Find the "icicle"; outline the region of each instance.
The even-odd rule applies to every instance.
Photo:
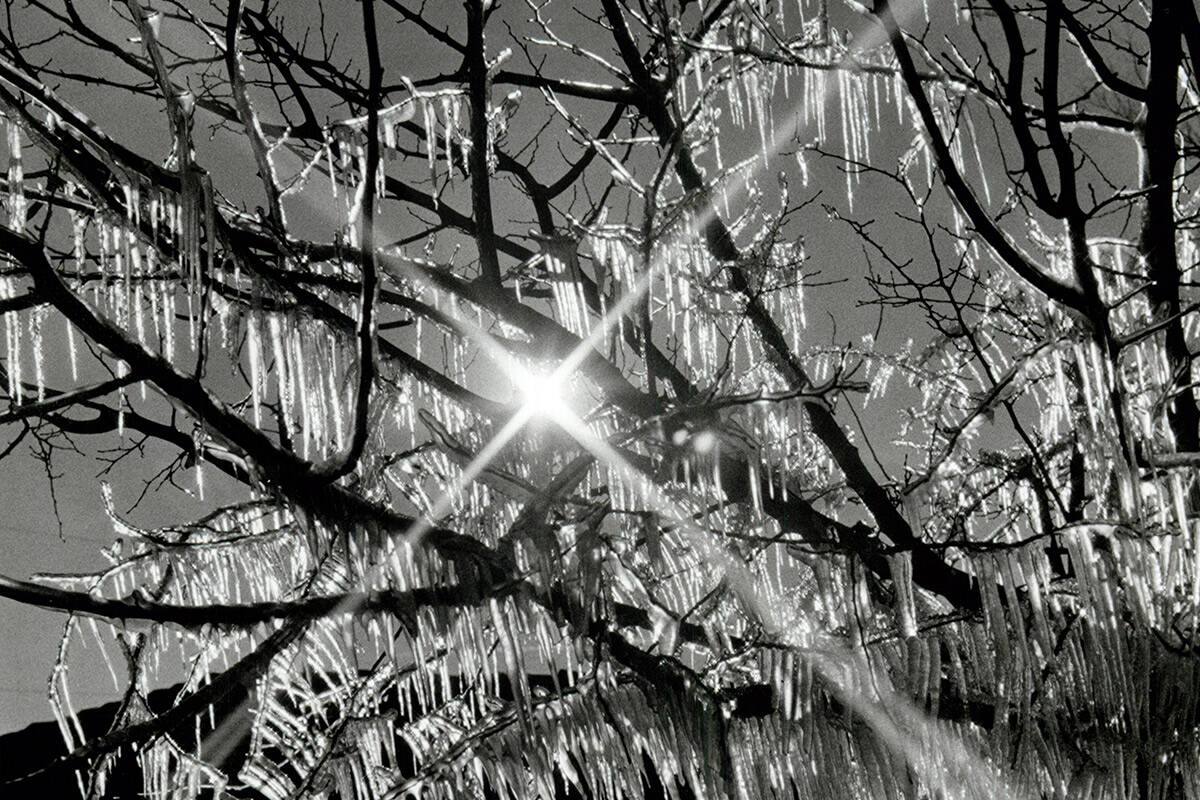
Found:
[[[189,282],[189,297],[199,289],[201,261],[200,254],[200,239],[202,191],[199,179],[194,170],[185,170],[181,178],[180,206],[181,204],[180,242],[181,264]]]
[[[1087,410],[1090,425],[1093,431],[1099,430],[1099,425],[1097,417],[1096,400],[1093,392],[1092,383],[1089,377],[1091,371],[1081,345],[1076,344],[1074,348],[1074,352],[1077,368],[1079,372],[1079,383],[1083,386],[1085,397],[1085,406]]]
[[[160,298],[163,308],[162,307],[165,352],[164,357],[169,361],[174,361],[175,343],[175,292],[169,288],[161,292]]]
[[[437,194],[436,190],[437,176],[436,164],[437,158],[437,118],[432,101],[422,97],[423,122],[425,130],[427,154],[427,160],[430,172],[431,188],[435,198]]]
[[[338,187],[339,183],[338,178],[339,173],[335,166],[333,152],[332,140],[327,133],[324,143],[324,153],[326,158],[329,180],[331,197],[336,200],[339,195]]]
[[[761,515],[763,511],[761,494],[760,479],[757,467],[759,462],[754,459],[748,459],[749,467],[749,481],[752,499],[752,507]]]
[[[262,377],[262,345],[260,339],[258,316],[253,311],[247,315],[247,346],[249,358],[251,393],[251,403],[255,427],[261,429]]]
[[[9,227],[18,231],[23,230],[26,224],[27,204],[24,192],[24,177],[21,128],[12,121],[8,121],[7,126],[9,156],[7,180],[8,186]]]
[[[292,397],[299,407],[300,437],[300,448],[303,458],[310,459],[310,444],[313,438],[313,414],[311,398],[307,383],[307,369],[308,359],[302,346],[303,328],[301,327],[289,338],[291,362],[295,376],[295,389]]]
[[[896,590],[895,605],[900,635],[906,639],[914,639],[918,633],[915,600],[912,579],[912,569],[911,552],[904,552],[888,557]]]
[[[42,330],[45,313],[45,307],[38,307],[31,312],[29,321],[35,372],[35,378],[37,393],[37,400],[40,402],[45,400],[45,394],[46,382]]]
[[[64,317],[63,320],[64,325],[72,377],[73,382],[78,383],[79,378],[78,369],[77,347],[74,335],[74,326],[69,320]]]
[[[739,128],[743,127],[744,123],[744,116],[740,92],[738,91],[739,83],[735,80],[728,80],[726,83],[726,97],[732,123]]]
[[[280,315],[272,314],[269,318],[269,329],[271,337],[275,366],[278,400],[285,431],[290,437],[295,428],[292,419],[292,370],[288,368],[288,363],[285,356],[286,349],[283,339]]]
[[[326,374],[328,388],[329,408],[331,413],[336,445],[340,449],[346,445],[346,427],[345,410],[349,407],[339,401],[338,396],[338,386],[336,376],[340,373],[337,357],[336,343],[334,343],[331,355],[331,367]],[[405,430],[414,431],[412,418]],[[412,404],[408,404],[407,408],[411,416],[412,410]],[[411,442],[409,446],[416,446]]]
[[[453,138],[456,132],[459,115],[458,105],[456,99],[444,94],[441,98],[441,108],[443,116],[444,136],[445,166],[448,181],[454,177],[453,151]]]
[[[8,390],[9,396],[14,403],[18,404],[22,402],[21,339],[21,328],[19,312],[11,311],[4,314],[6,333],[6,360],[8,376]],[[14,296],[13,282],[11,278],[0,278],[0,299],[10,298]]]
[[[328,439],[328,422],[330,415],[323,383],[320,376],[331,373],[327,350],[322,346],[323,339],[313,339],[310,333],[308,337],[311,344],[308,348],[314,361],[314,367],[310,372],[305,390],[310,393],[313,410],[312,414],[313,432],[318,450],[318,455],[323,458],[326,454]]]

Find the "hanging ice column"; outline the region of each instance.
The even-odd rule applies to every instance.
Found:
[[[24,229],[26,223],[27,205],[24,193],[24,170],[21,131],[17,124],[0,115],[0,120],[5,126],[7,157],[6,205],[8,212],[8,225],[11,229],[19,231]],[[5,340],[5,357],[3,367],[7,374],[7,393],[13,402],[21,403],[23,378],[21,361],[23,340],[20,311],[11,311],[4,314]],[[17,279],[3,276],[0,280],[0,299],[12,298],[19,294]]]
[[[26,225],[27,204],[24,192],[24,168],[22,148],[22,135],[20,127],[15,123],[4,118],[7,134],[8,153],[7,192],[9,216],[8,225],[14,230],[22,230]]]
[[[453,178],[454,143],[464,140],[459,128],[462,117],[463,92],[459,89],[448,89],[429,92],[418,91],[409,83],[410,98],[380,110],[377,115],[381,162],[388,160],[397,149],[400,129],[412,120],[418,120],[422,126],[428,164],[432,198],[437,202],[439,139],[444,143],[440,151],[444,156],[446,180]],[[361,182],[366,173],[366,133],[369,117],[365,115],[333,123],[325,130],[325,143],[333,198],[341,197],[346,211],[345,223],[352,246],[359,241],[357,226],[361,212],[364,188]],[[385,178],[385,164],[381,163],[376,171],[380,184],[376,191],[382,191]]]

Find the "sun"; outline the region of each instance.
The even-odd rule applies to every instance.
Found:
[[[522,404],[531,416],[540,418],[559,419],[571,413],[566,394],[566,376],[556,371],[548,373],[522,368],[512,370],[511,379],[522,399]]]

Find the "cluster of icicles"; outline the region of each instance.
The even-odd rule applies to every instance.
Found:
[[[859,41],[829,25],[826,7],[800,0],[793,9],[785,4],[746,11],[754,23],[725,26],[710,32],[688,63],[688,72],[678,81],[682,107],[697,110],[690,129],[696,131],[693,152],[711,151],[710,167],[719,178],[712,183],[721,187],[720,210],[729,219],[740,181],[754,182],[753,173],[767,169],[782,151],[794,149],[798,170],[805,185],[810,178],[805,150],[814,142],[829,150],[828,142],[840,138],[842,157],[855,164],[872,163],[871,141],[883,133],[893,137],[897,130],[915,129],[911,144],[901,159],[901,168],[919,198],[934,182],[935,165],[900,74],[873,28]],[[969,162],[971,179],[978,180],[988,203],[992,198],[979,137],[970,114],[956,114],[958,90],[951,84],[932,82],[927,87],[929,100],[958,170],[965,170]],[[804,34],[787,41],[792,63],[765,64],[756,59],[733,59],[730,54],[771,49],[777,36],[776,30],[801,30]],[[863,172],[856,169],[845,169],[845,198],[851,210]],[[722,144],[724,140],[732,141],[733,161]],[[743,146],[757,137],[757,153]]]
[[[250,756],[238,778],[271,799],[337,791],[344,797],[456,796],[491,789],[517,797],[550,796],[554,772],[582,791],[603,797],[641,797],[642,753],[648,754],[671,797],[682,779],[701,797],[726,796],[729,779],[748,796],[850,797],[899,795],[911,789],[913,758],[847,723],[820,700],[829,681],[865,703],[894,692],[937,714],[945,687],[1016,710],[988,733],[965,733],[966,744],[1014,766],[1031,791],[1078,762],[1074,743],[1048,733],[1046,715],[1068,732],[1103,721],[1115,734],[1088,743],[1090,762],[1108,765],[1058,793],[1103,791],[1132,781],[1134,755],[1121,740],[1169,748],[1176,732],[1193,730],[1197,717],[1192,663],[1132,634],[1125,612],[1149,629],[1197,630],[1199,542],[1185,514],[1182,478],[1169,472],[1150,489],[1117,475],[1126,512],[1150,511],[1178,536],[1133,540],[1105,528],[1107,549],[1098,553],[1094,525],[1061,536],[1077,570],[1074,593],[1058,592],[1038,544],[963,559],[984,587],[985,624],[931,624],[934,608],[914,590],[904,556],[893,557],[898,625],[877,613],[860,570],[844,558],[766,546],[749,567],[763,594],[803,613],[792,640],[747,657],[730,679],[770,683],[782,711],[761,719],[728,719],[616,681],[590,650],[526,598],[495,601],[476,610],[422,611],[411,628],[389,616],[351,621],[344,615],[314,623],[303,645],[285,650],[258,684]],[[132,182],[125,190],[129,218],[75,216],[75,261],[65,272],[104,314],[171,361],[196,351],[204,299],[213,304],[224,340],[241,346],[250,385],[246,416],[265,426],[272,403],[301,455],[316,459],[344,446],[347,341],[297,313],[203,296],[197,230],[214,230],[211,193],[180,199]],[[56,582],[114,598],[162,585],[164,602],[193,605],[287,599],[315,572],[313,592],[433,586],[453,580],[453,569],[426,552],[356,534],[343,552],[327,549],[334,536],[317,522],[300,523],[268,503],[247,503],[185,530],[143,531],[116,520],[123,544],[107,572]],[[594,225],[570,251],[545,249],[555,319],[581,337],[597,323],[574,269],[590,266],[605,305],[653,268],[649,301],[654,324],[700,386],[716,378],[728,357],[747,392],[763,384],[765,358],[757,338],[743,331],[728,345],[738,310],[685,215],[678,238],[665,238],[646,262],[621,226]],[[655,610],[654,627],[636,643],[699,657],[700,649],[679,642],[677,619],[710,595],[722,576],[697,551],[669,534],[649,554],[634,528],[618,531],[604,565],[613,599]],[[752,469],[771,472],[768,491],[832,482],[835,472],[824,457],[814,459],[800,403],[783,401],[729,415],[713,433],[719,446],[745,450]],[[1074,406],[1088,408],[1092,465],[1111,463],[1119,445],[1102,433],[1116,375],[1093,348],[1070,344],[1034,358],[1024,381],[1046,394],[1043,436],[1060,441]],[[901,98],[894,76],[806,69],[800,119],[825,137],[828,98],[837,95],[846,155],[862,159],[884,102]],[[252,632],[154,630],[139,679],[170,673],[169,654],[178,651],[190,692],[268,637],[266,626]],[[426,409],[466,448],[478,451],[491,432],[451,399],[406,376],[389,374],[405,400],[387,405],[388,444],[411,448],[426,441],[416,411]],[[395,145],[395,126],[419,117],[425,127],[432,184],[438,183],[438,153],[453,174],[462,98],[451,93],[419,95],[380,114],[384,158]],[[722,475],[696,435],[696,454],[672,498],[703,526],[773,537],[777,528],[720,503]],[[227,779],[194,754],[196,744],[163,738],[141,753],[147,792],[190,797]],[[351,245],[361,211],[364,120],[333,128],[326,154]],[[747,69],[723,78],[733,124],[757,127],[764,156],[774,150],[773,74]],[[5,315],[9,395],[22,398],[28,377],[45,392],[40,315]],[[493,546],[514,519],[521,504],[488,485],[472,484],[450,509],[452,519]],[[1146,398],[1168,383],[1161,352],[1149,343],[1133,349],[1130,395],[1145,439],[1161,434]],[[616,468],[596,468],[577,494],[606,486],[618,512],[644,512],[662,489]],[[414,343],[452,379],[470,386],[470,351],[455,332],[425,323]],[[934,726],[916,726],[918,773],[953,794],[973,791],[953,780],[961,767],[939,754]],[[459,479],[462,462],[439,450],[426,458],[425,477],[394,470],[387,477],[417,499]],[[849,633],[864,649],[865,671],[803,656],[816,628]],[[716,649],[749,631],[744,608],[720,599],[699,618]],[[764,301],[801,352],[805,318],[799,285],[764,294]],[[9,125],[8,222],[25,225],[20,132]],[[83,742],[66,681],[67,636],[53,682],[56,713],[68,744]],[[552,472],[529,447],[494,464],[536,487]],[[807,366],[818,384],[835,373],[840,353],[812,355]],[[1117,324],[1132,327],[1147,314],[1135,299],[1117,309]],[[530,673],[561,674],[563,683],[546,696],[528,682]],[[1174,701],[1152,709],[1139,681],[1154,680]],[[208,280],[240,288],[252,278],[217,267]],[[415,756],[418,778],[400,780],[401,747]],[[717,742],[728,744],[734,776],[719,775]],[[1175,768],[1200,773],[1194,751],[1178,753]],[[605,416],[594,424],[599,436],[615,436],[618,423]],[[165,263],[147,230],[181,257]],[[520,565],[537,570],[539,558],[519,544]],[[514,679],[512,703],[498,701],[502,681]],[[697,59],[696,94],[712,90]],[[564,550],[578,544],[569,525],[559,533]],[[1028,497],[1001,495],[998,504],[1028,505]],[[893,367],[882,358],[872,364],[881,380]],[[6,277],[0,291],[12,297],[19,287]],[[430,288],[420,296],[447,308]],[[717,169],[726,171],[714,140]]]
[[[290,597],[312,571],[311,550],[297,546],[299,539],[290,519],[272,501],[254,500],[222,509],[192,525],[156,530],[140,529],[117,516],[108,486],[103,493],[117,539],[104,553],[113,565],[95,575],[41,575],[38,581],[64,589],[87,592],[98,597],[132,597],[143,591],[164,604],[205,607],[217,603],[247,604]],[[272,631],[266,624],[247,632],[207,630],[182,631],[165,626],[140,625],[130,622],[110,628],[92,617],[78,616],[68,620],[50,683],[51,705],[68,750],[87,743],[71,695],[68,665],[75,642],[97,648],[107,666],[115,690],[125,691],[132,683],[139,695],[127,709],[121,725],[142,722],[152,716],[143,699],[158,684],[182,678],[181,692],[190,693],[202,688],[265,640]],[[226,776],[198,756],[198,743],[161,737],[139,753],[147,793],[159,792],[161,796],[195,796],[206,787],[225,788]],[[113,634],[140,634],[150,638],[134,662],[114,652]],[[108,769],[96,770],[98,792],[103,796]]]
[[[429,173],[430,190],[436,204],[440,195],[438,187],[439,175],[449,182],[465,163],[462,155],[470,140],[461,129],[466,115],[464,96],[460,89],[419,91],[410,86],[410,96],[402,101],[379,111],[377,115],[380,147],[379,184],[376,191],[382,194],[387,162],[396,157],[401,126],[417,118],[425,133],[425,149]],[[330,179],[330,190],[335,200],[340,200],[344,214],[344,228],[350,245],[357,246],[364,191],[363,179],[367,172],[366,131],[369,117],[362,116],[337,123],[327,129],[323,153]],[[502,121],[498,112],[491,115],[489,147],[494,143],[495,129]],[[439,153],[443,161],[443,171],[439,173]],[[495,160],[489,149],[489,163]]]

